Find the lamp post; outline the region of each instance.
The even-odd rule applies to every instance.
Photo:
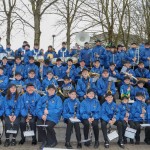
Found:
[[[56,35],[52,35],[53,41],[53,45],[52,45],[54,49],[54,44]]]

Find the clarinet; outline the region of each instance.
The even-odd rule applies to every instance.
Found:
[[[125,117],[128,119],[129,117],[127,114],[128,114],[130,110],[128,106],[128,104],[126,104],[126,115]],[[128,121],[127,124],[128,126]]]
[[[146,103],[142,102],[142,114],[144,114],[143,121],[143,125],[145,122],[145,105],[144,104]]]
[[[91,143],[92,141],[92,135],[93,137],[92,132],[93,126],[92,128],[92,123],[88,123],[90,124],[90,128],[89,135]],[[91,119],[93,117],[93,113],[91,111],[90,116]]]
[[[77,110],[77,101],[74,106],[74,118],[76,118]]]
[[[28,132],[30,129],[30,124],[29,123],[30,119],[27,119],[27,121],[26,128]],[[30,112],[30,106],[28,106],[28,113],[27,118],[32,117],[31,113]]]
[[[48,109],[48,99],[46,102],[45,110]],[[46,125],[46,120],[44,120],[44,125]],[[43,129],[44,130],[46,130],[45,126]]]

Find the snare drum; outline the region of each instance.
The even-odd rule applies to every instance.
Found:
[[[37,58],[38,62],[43,62],[44,60],[44,56],[38,56],[38,60]]]
[[[3,58],[3,57],[7,57],[7,54],[5,53],[0,53],[0,60],[4,59]]]
[[[6,58],[10,61],[15,60],[15,57],[10,57],[12,56]]]
[[[54,66],[56,63],[57,58],[53,58],[51,61],[51,62]]]

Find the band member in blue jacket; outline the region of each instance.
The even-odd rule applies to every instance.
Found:
[[[49,85],[53,85],[57,88],[58,87],[58,83],[57,83],[56,79],[55,79],[52,71],[48,71],[47,73],[47,77],[42,81],[42,89],[43,91],[47,91],[47,89]]]
[[[147,117],[147,111],[146,113],[147,107],[147,106],[145,102],[144,103],[145,99],[145,98],[143,94],[139,92],[136,95],[136,96],[135,100],[137,100],[133,103],[131,108],[132,120],[130,121],[129,122],[130,127],[136,129],[135,142],[135,144],[139,145],[140,143],[140,138],[141,128],[140,124],[144,123],[145,122],[147,118],[146,115]]]
[[[58,57],[69,57],[70,56],[69,51],[66,47],[66,42],[62,42],[62,47],[58,52]]]
[[[143,52],[142,53],[141,59],[144,63],[145,67],[148,69],[150,69],[150,44],[149,43],[145,43],[145,47]]]
[[[93,78],[91,78],[89,77],[89,73],[87,69],[83,69],[82,72],[82,78],[78,80],[76,88],[77,94],[79,96],[79,100],[81,101],[87,97],[86,93],[88,89],[92,88],[95,92],[96,94],[96,88]]]
[[[59,120],[60,119],[63,107],[61,98],[60,97],[56,95],[56,89],[54,85],[49,85],[47,91],[47,95],[43,96],[38,102],[36,109],[36,114],[38,117],[38,125],[42,125],[43,124],[48,125],[44,131],[43,129],[41,133],[42,139],[42,145],[40,146],[41,150],[43,147],[51,147],[51,148],[56,146],[57,145],[57,141],[54,129],[55,125],[58,124]]]
[[[144,142],[149,145],[150,145],[150,127],[146,127],[145,130],[145,137]],[[146,102],[147,106],[147,111],[146,109],[147,113],[147,123],[149,123],[150,125],[150,100],[149,98]]]
[[[93,137],[88,137],[89,133],[89,129],[91,130],[90,132],[92,132],[92,126],[93,128],[95,139],[95,141],[94,148],[98,148],[99,146],[99,125],[98,127],[99,120],[101,117],[101,107],[99,102],[95,97],[95,91],[92,89],[88,89],[86,95],[88,96],[81,102],[80,109],[80,114],[82,121],[82,122],[84,126],[84,136],[85,140],[86,140]],[[85,146],[89,147],[91,143],[92,142],[89,141],[85,142]],[[89,139],[91,140],[93,139]]]
[[[105,62],[105,58],[108,57],[106,55],[106,51],[104,47],[102,46],[102,42],[99,40],[96,41],[96,45],[92,50],[92,59],[94,63],[97,59],[98,61],[99,59],[101,66],[103,66]]]
[[[76,134],[77,142],[77,149],[82,148],[82,146],[80,142],[81,142],[81,138],[80,127],[79,122],[72,122],[71,123],[70,118],[75,118],[80,119],[80,103],[78,99],[77,98],[76,91],[74,90],[70,90],[68,96],[69,94],[69,98],[67,98],[64,102],[63,107],[64,105],[63,110],[63,115],[64,121],[67,125],[66,134],[66,141],[65,145],[67,149],[72,149],[72,147],[70,143],[71,136],[73,128],[73,126],[74,126]]]
[[[0,120],[4,119],[3,118],[5,106],[4,108],[5,105],[4,104],[4,98],[1,94],[0,92]],[[1,137],[0,138],[0,146],[2,144]]]
[[[6,139],[4,145],[6,147],[10,146],[8,145],[15,146],[16,144],[16,137],[19,129],[20,117],[20,104],[19,93],[18,95],[16,85],[12,84],[13,85],[10,85],[7,91],[7,93],[5,97],[4,104],[5,102],[5,133]],[[10,133],[7,133],[7,130],[16,130],[17,132],[15,135],[14,133],[11,141],[10,143]]]
[[[28,83],[30,84],[27,84],[26,89],[26,93],[25,93],[20,97],[21,109],[20,114],[21,112],[21,120],[20,124],[21,134],[21,139],[19,143],[19,144],[23,145],[25,141],[25,138],[23,133],[24,133],[25,130],[26,132],[26,125],[28,122],[30,127],[34,132],[34,136],[32,136],[32,145],[36,145],[37,144],[36,133],[36,118],[37,120],[36,113],[36,108],[37,104],[40,99],[40,95],[34,92],[35,91],[35,87],[34,86],[32,83]]]
[[[149,96],[148,89],[144,87],[145,82],[141,80],[140,79],[137,83],[137,85],[134,89],[134,93],[136,97],[136,93],[140,92],[143,93],[143,94],[145,98],[145,100],[148,100],[150,97]]]
[[[119,120],[122,122],[123,128],[123,143],[126,144],[127,144],[127,138],[124,136],[125,134],[126,129],[128,125],[129,120],[133,119],[132,118],[131,111],[131,105],[127,102],[129,102],[129,98],[125,95],[121,98],[122,101],[120,105],[118,107],[120,114]]]
[[[33,51],[32,49],[33,56],[36,60],[38,57],[38,56],[42,56],[42,52],[39,50],[39,46],[36,42],[34,45]]]
[[[114,95],[116,94],[116,90],[114,82],[112,82],[108,81],[109,77],[109,73],[108,70],[104,69],[102,75],[103,76],[99,78],[96,85],[97,95],[98,93],[98,98],[101,104],[105,101],[105,94],[110,90],[113,96]]]
[[[90,43],[86,42],[84,47],[85,48],[81,50],[79,57],[79,61],[84,60],[87,67],[90,67],[92,60],[92,50],[89,48],[89,44]]]
[[[107,93],[105,96],[106,101],[102,104],[102,110],[101,117],[102,115],[101,119],[102,117],[101,125],[104,138],[105,143],[104,144],[105,148],[109,148],[109,143],[108,139],[107,132],[108,131],[108,133],[110,132],[111,128],[112,125],[116,125],[117,126],[117,130],[119,135],[118,144],[121,148],[124,148],[123,139],[122,132],[123,134],[123,126],[121,121],[119,121],[120,115],[120,113],[117,105],[113,100],[113,95],[111,93]],[[107,128],[107,124],[109,124],[109,132]]]
[[[0,92],[4,94],[5,93],[8,86],[8,77],[3,74],[4,70],[3,67],[0,67]]]
[[[55,51],[54,51],[52,46],[50,46],[52,45],[48,46],[48,50],[45,52],[44,56],[44,60],[48,60],[46,59],[50,60],[54,58],[57,58],[57,55]]]
[[[24,84],[27,85],[28,83],[32,83],[37,90],[40,90],[41,86],[41,81],[40,83],[39,78],[38,80],[35,76],[35,71],[34,70],[30,70],[28,74],[29,77],[25,80]]]
[[[26,66],[25,64],[25,69],[24,78],[28,78],[28,74],[30,70],[34,70],[35,71],[35,75],[37,75],[34,77],[39,78],[39,69],[37,65],[35,63],[33,55],[32,57],[29,57],[29,62]]]
[[[25,68],[21,61],[21,57],[17,56],[16,58],[15,56],[15,62],[13,66],[12,64],[12,73],[14,76],[16,72],[22,73],[21,74],[24,79],[24,76]]]

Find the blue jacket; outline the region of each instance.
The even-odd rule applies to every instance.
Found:
[[[28,74],[30,70],[34,70],[35,71],[35,75],[37,79],[39,76],[39,70],[38,66],[33,63],[34,64],[30,64],[30,63],[26,65],[25,68],[24,78],[28,78]]]
[[[87,90],[88,86],[88,82],[90,86],[90,88],[92,88],[96,93],[96,87],[94,82],[92,78],[89,78],[87,79],[82,78],[78,80],[76,88],[77,95],[80,97],[84,97],[82,96],[86,95]]]
[[[72,83],[65,84],[65,82],[61,87],[62,90],[68,90],[69,91],[74,89],[74,85],[73,87]]]
[[[21,74],[24,79],[25,70],[25,66],[24,65],[20,63],[21,64],[16,64],[16,68],[15,72],[17,72],[21,73]],[[11,71],[14,67],[14,65],[13,65]]]
[[[111,120],[113,119],[111,118],[113,118],[117,119],[115,120],[118,121],[120,117],[120,113],[117,105],[115,102],[108,103],[106,100],[102,105],[102,114],[101,112],[102,116],[101,118],[105,121],[108,122]]]
[[[46,103],[48,103],[47,109],[48,111],[47,120],[55,122],[56,124],[58,123],[61,116],[62,111],[63,107],[62,101],[60,97],[56,95],[50,96],[46,95],[42,97],[41,98],[38,102],[36,109],[36,113],[39,119],[42,119],[43,114],[44,116],[44,111],[46,107]]]
[[[44,60],[49,59],[49,57],[47,56],[52,55],[53,58],[57,58],[57,56],[56,52],[52,51],[47,51],[44,55]]]
[[[144,68],[143,69],[137,68],[136,70],[135,68],[135,73],[136,77],[147,78],[149,78],[149,75],[150,73],[148,69]]]
[[[143,106],[145,110],[147,110],[147,106],[145,102],[144,104],[143,102],[136,99],[136,101],[132,104],[131,111],[133,117],[133,121],[138,122],[142,122],[143,120],[140,116],[142,113],[142,108]],[[146,111],[145,118],[146,120],[147,113]]]
[[[99,45],[100,46],[95,46],[92,50],[92,58],[93,62],[98,59],[100,61],[101,65],[104,65],[105,61],[104,63],[106,57],[107,57],[105,48],[104,47]],[[100,55],[99,56],[99,58],[95,57],[96,54]]]
[[[40,91],[41,85],[41,81],[40,83],[39,79],[33,78],[30,78],[26,79],[24,84],[27,85],[28,83],[32,83],[38,91],[39,89]]]
[[[56,80],[54,79],[56,78],[52,78],[50,81],[48,78],[45,78],[42,82],[42,90],[45,91],[46,91],[46,88],[50,85],[55,85],[53,86],[58,87],[58,84]]]
[[[120,92],[122,96],[122,94],[129,96],[127,95],[130,95],[130,97],[133,101],[134,99],[135,93],[134,89],[132,85],[129,85],[124,83],[123,84],[120,88]],[[127,91],[127,90],[129,87],[130,86],[130,91]]]
[[[119,57],[117,53],[114,53],[110,52],[108,56],[106,57],[108,57],[107,61],[107,65],[110,66],[110,62],[111,64],[112,62],[115,63],[117,68],[119,67]]]
[[[40,95],[34,92],[31,94],[30,94],[28,92],[24,93],[20,98],[21,108],[21,116],[25,117],[29,114],[28,113],[34,116],[36,116],[36,108],[37,104],[40,100],[41,96],[40,98]]]
[[[98,79],[96,86],[96,91],[97,89],[98,96],[103,96],[107,93],[108,87],[108,82],[109,84],[108,79],[109,78],[105,78],[101,77],[102,78]],[[115,95],[116,91],[115,85],[113,81],[110,88],[110,90],[111,90],[113,95]]]
[[[91,99],[87,98],[85,99],[81,102],[80,109],[80,115],[82,119],[88,119],[92,117],[95,119],[100,119],[101,117],[101,107],[99,101],[97,99],[93,98],[95,99]]]
[[[53,73],[53,69],[51,67],[47,66],[44,65],[43,68],[43,78],[47,77],[47,73],[48,71],[52,71]],[[41,74],[40,72],[38,73]],[[38,70],[40,71],[40,69]]]
[[[129,68],[128,68],[126,72],[133,75],[135,78],[135,73],[133,69]],[[126,75],[121,73],[121,77],[123,80],[125,75],[126,77]]]
[[[92,50],[88,48],[88,49],[85,48],[81,50],[79,57],[79,61],[84,60],[86,65],[90,65],[90,63],[92,60]]]
[[[118,63],[118,67],[122,67],[125,61],[127,61],[127,52],[123,51],[119,51],[121,52],[118,52],[118,60],[119,58]]]
[[[137,85],[134,89],[135,97],[136,95],[136,93],[140,92],[144,94],[146,100],[150,99],[149,98],[149,94],[147,88],[143,88],[145,87],[141,88],[138,86]]]
[[[87,67],[85,66],[81,69],[80,65],[79,67],[76,68],[75,75],[75,80],[81,79],[80,78],[80,74],[83,69],[87,69]]]
[[[24,86],[24,81],[20,80],[15,80],[17,79],[13,80],[9,83],[11,84],[15,84],[17,87],[19,85]]]
[[[3,65],[2,62],[0,66],[3,66],[4,70],[3,69],[4,73],[2,73],[8,77],[10,77],[12,73],[11,67],[8,63],[5,65]]]
[[[33,49],[32,51],[32,55],[36,57],[41,56],[42,56],[42,52],[38,49]]]
[[[58,53],[58,57],[70,57],[69,50],[68,52],[67,48],[63,48],[59,50]]]
[[[58,76],[59,79],[62,79],[63,78],[65,73],[64,72],[65,68],[64,70],[64,66],[60,66],[58,67],[59,66],[54,66],[53,68],[54,76]]]
[[[126,104],[122,102],[118,107],[120,114],[119,120],[124,120],[125,116],[126,118],[126,113],[129,113],[129,117],[128,120],[132,120],[131,107],[131,105],[127,103],[128,104]]]
[[[109,76],[119,79],[123,79],[122,78],[120,74],[117,69],[114,70],[116,74],[115,76],[109,67],[108,72],[109,70]]]
[[[4,75],[0,75],[0,89],[2,90],[6,90],[8,86],[8,77]]]
[[[11,99],[7,99],[6,95],[5,97],[5,101],[4,99],[5,107],[5,116],[11,116],[13,112],[15,116],[18,117],[20,114],[21,107],[20,109],[21,105],[20,106],[20,101],[19,97],[16,101],[15,98],[15,94],[11,94]]]
[[[149,63],[150,63],[148,59],[149,56],[150,58],[150,48],[145,48],[142,54],[141,59],[144,63],[145,67],[149,67]]]
[[[6,48],[5,51],[8,55],[10,52],[10,56],[15,57],[15,54],[13,50],[9,48]]]
[[[65,66],[64,69],[64,76],[66,76],[70,77],[74,82],[75,78],[75,73],[76,69],[74,65],[72,65],[70,71],[70,72],[68,76],[66,72],[68,68],[68,66]]]
[[[147,122],[150,123],[150,103],[147,107]]]
[[[0,92],[0,117],[3,116],[5,108],[4,102],[4,98],[1,94]]]
[[[31,50],[25,50],[25,53],[23,55],[24,59],[23,60],[25,64],[28,64],[29,62],[29,57],[33,56],[33,54]]]
[[[25,50],[23,47],[22,47],[18,48],[18,49],[15,54],[17,55],[15,56],[18,56],[23,57]],[[22,55],[22,53],[23,53],[23,54]]]
[[[98,68],[94,67],[91,69],[92,74],[93,73],[97,73],[101,75],[103,71],[103,68],[101,67]]]
[[[2,45],[0,43],[0,53],[5,53],[5,51]]]
[[[64,101],[63,108],[63,117],[64,119],[68,119],[72,117],[74,117],[74,113],[76,113],[76,116],[79,120],[80,118],[80,103],[78,99],[75,99],[73,100],[69,98],[68,98]],[[76,109],[75,107],[76,105]]]

